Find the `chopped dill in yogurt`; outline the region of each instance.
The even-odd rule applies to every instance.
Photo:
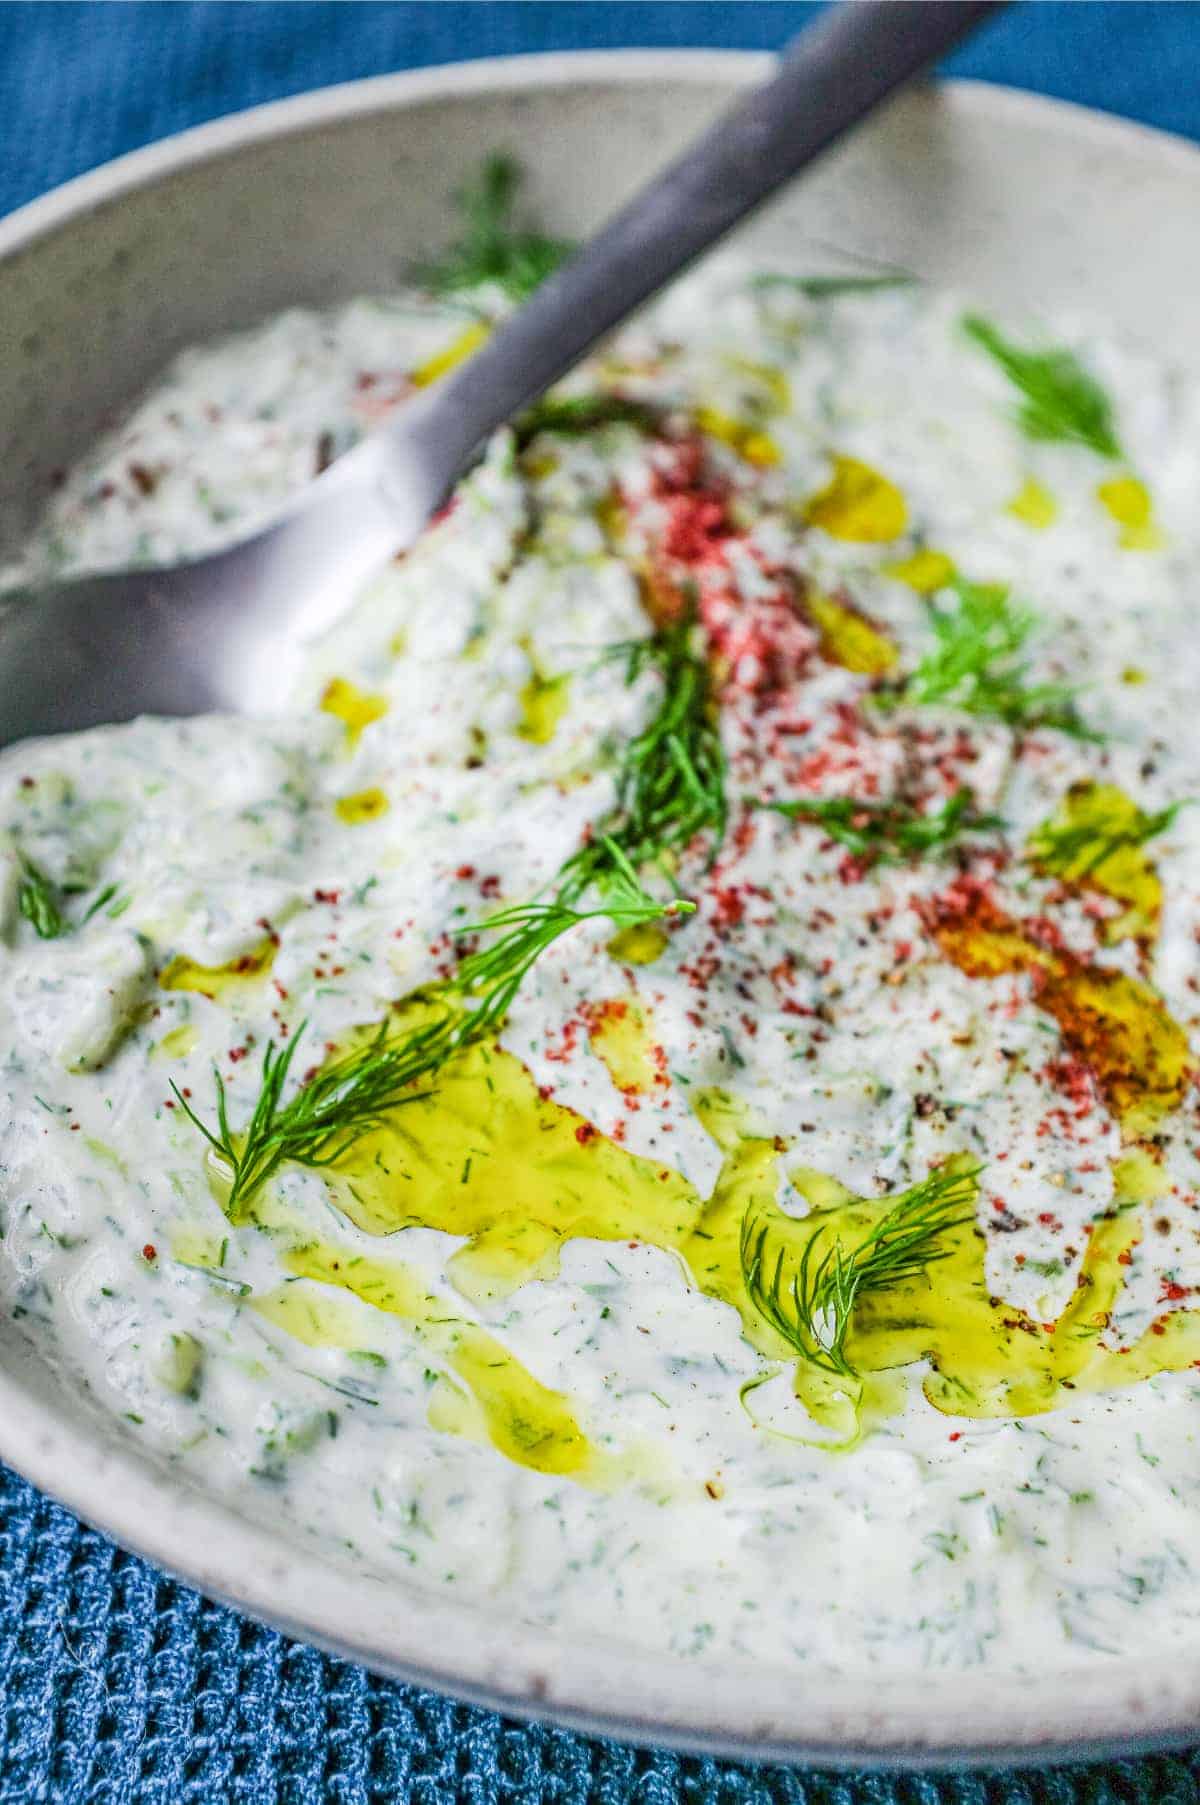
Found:
[[[901,277],[859,282],[717,260],[670,292],[494,443],[417,545],[366,588],[271,717],[140,722],[14,747],[0,757],[2,1297],[31,1342],[144,1449],[333,1559],[514,1607],[542,1624],[617,1633],[640,1647],[843,1668],[975,1665],[1033,1671],[1188,1643],[1200,1596],[1192,1565],[1200,1268],[1194,1043],[1200,1008],[1200,774],[1190,722],[1200,663],[1190,616],[1199,569],[1200,385],[1077,321],[1002,321]],[[44,574],[196,552],[237,532],[456,364],[566,251],[523,219],[512,167],[486,169],[452,252],[408,291],[280,318],[184,357],[66,479],[15,569]]]

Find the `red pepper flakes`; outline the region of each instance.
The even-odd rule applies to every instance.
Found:
[[[671,440],[658,440],[651,448],[651,494],[659,498],[691,489],[699,482],[705,459],[705,447],[701,437],[697,432]],[[638,497],[628,497],[627,505],[636,505]]]
[[[1033,942],[1051,951],[1062,951],[1066,949],[1066,941],[1060,928],[1046,916],[1042,915],[1022,919],[1022,929]]]
[[[580,1033],[584,1024],[580,1015],[567,1020],[560,1030],[557,1045],[547,1045],[544,1056],[549,1060],[558,1063],[567,1063],[573,1056],[577,1047]]]
[[[688,492],[672,496],[666,506],[666,525],[661,537],[661,551],[666,558],[691,565],[725,561],[724,543],[733,536],[723,499],[711,494]]]
[[[689,964],[680,964],[679,970],[693,988],[705,992],[721,968],[721,958],[714,952],[705,950]]]
[[[583,1147],[597,1137],[598,1131],[594,1125],[584,1121],[578,1125],[574,1131],[577,1142]]]
[[[1096,1101],[1096,1090],[1090,1073],[1081,1060],[1074,1056],[1066,1055],[1047,1062],[1038,1075],[1057,1089],[1065,1093],[1077,1118],[1082,1118],[1091,1113]]]
[[[142,1253],[143,1259],[149,1263],[155,1262],[157,1256],[157,1251],[155,1245],[151,1243],[147,1243],[143,1246]]]
[[[756,837],[757,825],[753,814],[747,811],[738,822],[732,833],[732,843],[737,854],[744,855],[749,851]]]
[[[745,916],[745,900],[743,887],[728,885],[717,888],[710,892],[711,913],[715,923],[720,927],[733,927],[741,924]]]

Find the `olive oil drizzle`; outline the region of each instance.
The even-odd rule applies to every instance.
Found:
[[[315,1345],[355,1345],[354,1318],[339,1319],[328,1307],[331,1288],[352,1295],[371,1308],[411,1324],[419,1341],[456,1385],[445,1378],[429,1400],[433,1426],[488,1441],[514,1463],[597,1487],[611,1486],[623,1474],[622,1462],[591,1445],[567,1397],[539,1382],[490,1332],[455,1311],[446,1298],[431,1290],[420,1271],[402,1262],[374,1260],[320,1241],[293,1247],[282,1256],[286,1269],[305,1285],[289,1284],[258,1304],[280,1326]]]
[[[768,1361],[791,1364],[796,1394],[815,1423],[852,1443],[864,1417],[893,1395],[879,1385],[881,1376],[927,1362],[923,1391],[930,1404],[946,1414],[970,1418],[1018,1416],[1069,1406],[1073,1393],[1117,1389],[1200,1360],[1200,1312],[1175,1310],[1159,1317],[1134,1344],[1122,1350],[1104,1343],[1140,1234],[1140,1206],[1166,1183],[1152,1156],[1135,1149],[1114,1165],[1114,1202],[1091,1228],[1074,1295],[1054,1323],[1039,1322],[991,1290],[986,1275],[986,1241],[973,1216],[979,1166],[968,1154],[955,1156],[907,1194],[869,1199],[854,1196],[834,1178],[802,1166],[788,1171],[810,1214],[791,1216],[776,1201],[780,1162],[788,1143],[753,1125],[743,1104],[718,1090],[700,1093],[696,1114],[725,1157],[707,1200],[673,1169],[632,1154],[575,1111],[542,1096],[524,1064],[500,1047],[474,1047],[454,1058],[435,1090],[386,1121],[325,1175],[334,1201],[359,1228],[382,1237],[419,1224],[464,1238],[445,1270],[456,1289],[479,1306],[496,1303],[531,1280],[555,1277],[563,1247],[572,1238],[641,1242],[675,1254],[698,1292],[737,1311],[748,1340]],[[945,1204],[925,1259],[897,1265],[854,1294],[844,1321],[837,1372],[778,1312],[764,1311],[748,1242],[767,1271],[789,1273],[839,1247],[850,1260],[905,1199],[922,1190]]]
[[[1154,1132],[1165,1117],[1180,1106],[1192,1078],[1192,1056],[1186,1033],[1170,1014],[1158,993],[1147,983],[1112,968],[1086,962],[1076,954],[1044,944],[1028,926],[1007,914],[982,889],[932,904],[929,927],[942,952],[969,977],[1030,976],[1035,1003],[1055,1020],[1068,1050],[1087,1068],[1127,1142],[1134,1143]]]
[[[601,915],[620,927],[610,949],[631,962],[654,958],[667,942],[663,919],[692,909],[680,897],[657,903],[642,886],[649,869],[674,886],[676,860],[704,838],[714,856],[725,831],[724,764],[706,655],[687,611],[618,649],[631,683],[652,669],[661,681],[660,704],[619,762],[616,805],[560,870],[549,898],[508,908],[463,936],[495,930],[500,940],[464,953],[453,978],[400,1001],[381,1025],[357,1032],[285,1105],[282,1092],[299,1036],[263,1062],[268,1138],[230,1128],[219,1076],[217,1133],[180,1101],[210,1141],[216,1189],[232,1221],[254,1220],[256,1196],[286,1158],[319,1168],[336,1207],[362,1232],[383,1238],[420,1225],[462,1238],[444,1273],[466,1301],[485,1307],[532,1280],[552,1278],[571,1238],[648,1243],[674,1255],[698,1292],[738,1313],[746,1339],[769,1362],[791,1364],[795,1393],[815,1422],[851,1446],[872,1414],[901,1400],[882,1380],[924,1363],[923,1393],[938,1411],[966,1417],[1020,1416],[1070,1404],[1072,1392],[1109,1390],[1200,1361],[1200,1311],[1169,1311],[1128,1348],[1104,1343],[1139,1238],[1138,1205],[1155,1195],[1162,1171],[1141,1144],[1180,1102],[1191,1076],[1188,1041],[1150,985],[1060,950],[986,900],[931,910],[930,933],[946,957],[971,976],[1024,975],[1101,1092],[1129,1149],[1114,1167],[1114,1203],[1091,1227],[1074,1294],[1054,1323],[1040,1322],[988,1290],[985,1240],[974,1218],[979,1166],[958,1154],[897,1196],[858,1198],[831,1176],[798,1166],[788,1174],[809,1208],[794,1217],[775,1200],[786,1141],[751,1124],[743,1106],[716,1090],[699,1094],[695,1112],[725,1157],[707,1200],[674,1169],[631,1153],[578,1113],[542,1096],[527,1068],[496,1041],[523,976],[563,932]],[[568,1398],[544,1386],[482,1325],[449,1309],[416,1269],[309,1241],[283,1254],[294,1284],[254,1303],[289,1332],[333,1335],[334,1312],[316,1305],[304,1331],[305,1287],[343,1293],[410,1324],[444,1369],[429,1408],[434,1427],[484,1438],[516,1463],[587,1484],[609,1484],[630,1470],[591,1445]],[[946,704],[1023,729],[1044,725],[1090,739],[1066,685],[1029,685],[1023,650],[1034,623],[999,587],[967,584],[944,554],[925,551],[886,569],[924,594],[950,588],[957,605],[933,610],[936,646],[907,680],[882,692],[882,703]],[[1040,874],[1104,893],[1125,907],[1101,932],[1152,941],[1163,899],[1143,843],[1171,823],[1175,809],[1148,817],[1119,790],[1080,784],[1030,840],[1026,856]],[[889,544],[908,530],[906,499],[879,470],[837,454],[828,486],[804,505],[805,522],[847,542]],[[899,821],[854,798],[766,805],[889,843],[906,856],[915,830],[940,841],[996,824],[959,791],[938,817]],[[898,664],[896,645],[849,601],[812,592],[801,597],[827,658],[878,685]],[[593,1047],[623,1091],[642,1092],[656,1081],[642,1009],[634,996],[589,1024]],[[522,737],[547,744],[567,703],[567,679],[542,672],[530,654],[532,677],[520,695]],[[161,983],[211,996],[270,969],[273,945],[223,969],[173,960]],[[354,740],[388,704],[337,679],[321,700]],[[713,414],[698,423],[754,463],[776,461],[771,442]],[[344,820],[368,821],[389,806],[381,790],[339,801]],[[288,1137],[324,1087],[333,1107],[315,1138]]]
[[[222,964],[206,966],[183,955],[172,958],[159,974],[158,983],[162,989],[196,992],[212,1000],[223,999],[258,985],[270,972],[274,962],[278,943],[274,936],[267,935],[245,952]]]
[[[1122,905],[1120,913],[1102,924],[1101,935],[1108,945],[1129,937],[1145,944],[1157,938],[1162,909],[1162,885],[1145,844],[1171,827],[1183,805],[1179,802],[1149,815],[1117,786],[1083,781],[1070,787],[1055,814],[1037,828],[1027,844],[1027,858],[1040,874],[1057,878],[1072,888],[1093,890]]]
[[[551,897],[507,908],[461,935],[499,932],[499,938],[463,957],[452,977],[400,1002],[389,1019],[359,1037],[285,1102],[284,1093],[304,1023],[282,1051],[270,1042],[263,1055],[259,1095],[245,1129],[233,1130],[222,1075],[215,1068],[216,1126],[205,1121],[176,1085],[174,1096],[223,1166],[228,1179],[226,1209],[234,1220],[285,1160],[324,1166],[373,1127],[384,1110],[411,1101],[410,1088],[439,1074],[452,1054],[497,1035],[525,977],[544,952],[567,932],[587,921],[604,918],[621,930],[691,913],[696,905],[678,895],[659,902],[644,889],[641,873],[652,867],[674,887],[674,863],[702,836],[714,858],[726,827],[725,765],[707,661],[689,613],[642,640],[616,648],[631,683],[649,670],[659,676],[660,699],[648,722],[626,745],[617,774],[615,804],[587,841],[561,866]],[[196,966],[182,976],[171,966],[174,980],[199,989],[196,972],[209,983],[218,975]],[[590,892],[600,900],[592,909],[577,906]]]

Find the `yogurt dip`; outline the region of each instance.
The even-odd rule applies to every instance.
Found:
[[[682,284],[491,450],[418,545],[379,574],[269,718],[142,721],[18,747],[0,757],[3,1302],[39,1350],[151,1455],[333,1558],[649,1648],[850,1669],[958,1665],[1037,1671],[1190,1644],[1200,1599],[1194,1555],[1199,1264],[1192,1033],[1200,1019],[1200,779],[1192,715],[1200,668],[1190,617],[1200,566],[1200,385],[1076,322],[997,324],[916,285],[825,284],[719,262]],[[479,343],[501,299],[488,285],[441,297],[423,291],[298,313],[187,357],[68,477],[19,563],[24,574],[169,557],[225,541]]]

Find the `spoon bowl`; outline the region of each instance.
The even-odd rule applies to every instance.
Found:
[[[599,340],[847,131],[998,7],[999,0],[849,0],[824,14],[790,47],[778,75],[738,104],[628,204],[465,363],[312,485],[279,521],[234,548],[188,564],[107,574],[12,597],[0,621],[0,743],[129,719],[141,713],[267,712],[285,697],[300,650],[338,617],[372,569],[408,546],[489,436],[577,363]]]

